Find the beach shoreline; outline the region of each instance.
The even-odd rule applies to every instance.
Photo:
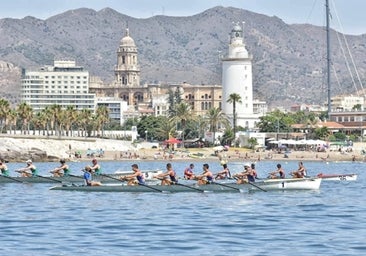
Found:
[[[236,161],[248,162],[271,161],[364,161],[365,157],[361,153],[364,148],[363,144],[355,144],[352,152],[330,151],[323,152],[305,151],[293,151],[288,152],[267,150],[254,150],[242,148],[231,148],[227,151],[215,152],[213,148],[178,148],[173,152],[169,152],[161,148],[158,143],[143,142],[133,143],[126,141],[109,139],[91,138],[84,139],[78,138],[76,139],[68,137],[64,138],[24,137],[5,137],[3,136],[0,141],[0,157],[6,160],[18,161],[30,158],[36,161],[59,161],[62,157],[68,161],[86,161],[90,160],[94,157],[101,161],[157,161],[155,160],[198,162],[202,162],[209,158],[211,160],[216,159],[221,162]],[[35,153],[33,152],[42,152],[44,159]],[[10,157],[13,153],[14,157]],[[96,153],[103,152],[103,154]]]

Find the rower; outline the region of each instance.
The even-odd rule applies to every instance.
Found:
[[[85,170],[84,173],[83,177],[85,181],[86,186],[99,186],[102,184],[99,182],[93,181],[92,178],[92,170],[90,166],[87,166],[83,169]]]
[[[163,173],[156,175],[154,175],[154,178],[161,179],[161,185],[170,185],[174,184],[178,182],[178,179],[176,178],[176,174],[172,167],[171,163],[167,163],[166,167],[167,171]]]
[[[22,168],[15,171],[21,173],[21,176],[24,177],[33,177],[37,176],[38,173],[35,165],[33,165],[32,160],[30,160],[30,159],[26,161],[27,166],[23,168]]]
[[[299,162],[298,165],[298,169],[290,173],[293,177],[294,178],[304,178],[306,175],[306,170],[303,164],[303,162]]]
[[[194,165],[192,162],[184,171],[184,178],[189,180],[194,179]]]
[[[119,178],[122,180],[126,180],[128,181],[127,185],[143,185],[145,184],[144,175],[139,169],[137,164],[134,164],[130,167],[132,167],[133,174],[122,176]]]
[[[269,174],[268,178],[273,179],[284,179],[285,177],[285,172],[282,167],[281,164],[277,164],[277,170],[274,171],[269,173]]]
[[[228,168],[226,163],[225,163],[221,166],[223,166],[223,170],[217,173],[215,177],[215,179],[226,179],[231,178],[231,176],[229,168]]]
[[[237,179],[237,184],[243,184],[253,182],[255,182],[255,172],[251,169],[251,165],[249,163],[245,163],[247,164],[244,164],[244,171],[243,171],[240,173],[233,175],[233,177]]]
[[[2,159],[0,159],[0,174],[3,176],[9,176],[9,171],[6,164],[5,165],[5,161]]]
[[[209,165],[207,164],[203,164],[203,173],[201,175],[197,175],[195,178],[198,180],[197,184],[199,185],[203,185],[210,184],[213,180],[213,175],[211,171],[209,169]]]
[[[61,159],[60,162],[61,166],[56,168],[52,171],[50,172],[52,173],[54,177],[57,177],[68,176],[70,173],[69,167],[66,163],[65,159]]]
[[[102,172],[101,167],[98,163],[96,159],[94,158],[92,161],[92,166],[90,167],[92,171],[95,175],[100,175]]]

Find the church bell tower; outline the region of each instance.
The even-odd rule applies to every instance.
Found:
[[[140,69],[138,64],[137,53],[137,48],[134,41],[129,34],[129,30],[127,27],[125,36],[121,39],[119,47],[117,51],[117,65],[114,72],[115,74],[115,82],[118,86],[125,87],[136,87],[140,86]]]

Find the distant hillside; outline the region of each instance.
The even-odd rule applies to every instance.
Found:
[[[127,25],[138,47],[141,70],[142,82],[187,82],[193,84],[221,84],[221,64],[218,57],[227,53],[229,37],[233,21],[245,21],[245,40],[249,52],[253,55],[254,89],[254,96],[267,101],[271,106],[299,103],[323,103],[327,96],[324,72],[326,60],[325,37],[325,28],[308,25],[288,25],[277,17],[271,17],[235,8],[215,7],[193,16],[181,17],[156,16],[145,19],[138,19],[121,14],[109,8],[98,11],[84,8],[65,12],[45,20],[28,17],[21,19],[0,19],[0,59],[8,65],[14,65],[12,75],[3,75],[8,71],[0,69],[0,95],[8,97],[9,87],[19,86],[19,77],[14,77],[14,74],[20,74],[20,68],[31,68],[53,63],[53,59],[66,58],[74,58],[78,65],[84,66],[94,75],[100,76],[106,81],[113,80],[113,70],[116,63],[116,52]],[[334,84],[332,91],[333,95],[356,90],[346,66],[342,51],[338,43],[336,34],[332,31],[331,37],[334,42],[331,49],[337,77],[331,76],[334,82],[338,80],[340,85]],[[364,82],[366,73],[365,50],[366,34],[361,36],[346,36],[360,77]]]

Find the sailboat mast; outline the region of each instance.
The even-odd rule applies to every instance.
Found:
[[[327,92],[328,98],[328,118],[330,121],[331,109],[331,88],[330,69],[331,64],[330,51],[330,28],[329,19],[330,15],[329,6],[329,0],[326,0],[326,32],[327,52],[327,86],[328,94]]]

